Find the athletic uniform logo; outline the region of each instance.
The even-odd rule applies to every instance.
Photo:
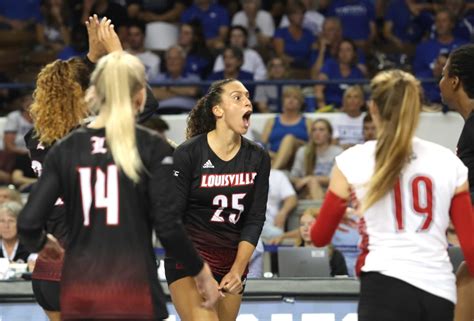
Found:
[[[215,168],[211,161],[209,160],[207,160],[204,164],[202,168],[206,168],[204,169],[211,168]]]
[[[100,137],[94,136],[92,137],[91,138],[92,146],[92,150],[91,154],[103,154],[107,153],[107,149],[104,146],[105,142],[105,138],[104,137]]]
[[[225,187],[242,186],[249,185],[253,185],[255,178],[257,174],[256,172],[249,172],[245,173],[225,174],[203,174],[201,177],[201,181],[200,188]]]

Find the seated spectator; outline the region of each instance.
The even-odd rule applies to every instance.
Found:
[[[32,258],[32,254],[26,250],[19,240],[17,229],[17,220],[23,205],[16,202],[9,201],[0,205],[0,234],[2,238],[1,243],[1,248],[0,257],[9,259],[10,262],[19,263],[27,263]]]
[[[264,47],[269,44],[275,30],[275,27],[273,19],[269,12],[260,9],[261,1],[259,0],[241,0],[242,10],[236,13],[233,17],[232,22],[232,26],[240,25],[246,28],[248,32],[248,47],[253,48],[260,47]]]
[[[262,143],[268,146],[270,154],[272,157],[272,168],[279,169],[287,169],[291,167],[291,163],[297,149],[308,141],[311,125],[311,121],[304,116],[304,97],[300,87],[286,87],[283,92],[282,98],[283,102],[281,113],[267,120],[264,127],[261,137]]]
[[[205,38],[207,46],[212,49],[222,49],[225,45],[225,40],[227,37],[229,22],[229,15],[226,9],[210,0],[194,0],[194,3],[190,7],[185,10],[181,16],[181,23],[190,23],[194,21],[200,22]]]
[[[65,46],[70,44],[71,33],[70,22],[70,17],[67,6],[64,4],[63,0],[46,0],[41,7],[42,15],[42,22],[37,24],[36,27],[37,42],[41,45],[43,49],[57,51],[62,50]]]
[[[15,161],[12,172],[11,177],[12,182],[18,190],[22,193],[28,193],[33,185],[37,180],[37,176],[33,170],[31,165],[31,161],[28,155],[16,155]]]
[[[311,76],[313,79],[317,79],[321,68],[326,60],[331,59],[329,58],[337,59],[339,45],[342,40],[342,25],[340,19],[337,17],[329,17],[324,20],[324,22],[322,26],[322,30],[317,40],[317,50],[313,51],[313,57],[315,61],[312,67]]]
[[[24,1],[10,0],[2,0],[0,3],[0,29],[5,29],[16,30],[16,31],[32,29],[35,24],[41,20],[40,3],[42,2],[39,0]]]
[[[385,40],[397,50],[404,53],[413,54],[413,46],[420,41],[428,29],[431,21],[431,12],[427,10],[427,7],[410,0],[391,0],[385,14],[383,29],[383,35]]]
[[[355,44],[350,39],[345,39],[339,44],[337,60],[329,59],[323,65],[319,74],[318,79],[323,81],[328,80],[340,80],[340,84],[330,84],[326,85],[322,84],[314,86],[314,89],[317,102],[318,110],[323,111],[327,110],[329,104],[331,109],[340,108],[342,101],[343,91],[350,85],[344,82],[344,80],[364,79],[365,77],[364,70],[356,63],[358,62]]]
[[[467,14],[467,4],[465,0],[444,0],[444,5],[447,10],[452,16],[454,25],[453,32],[454,37],[458,39],[462,40],[467,43],[471,41],[473,37],[473,26],[471,21],[469,21]],[[430,36],[431,39],[435,39],[437,33],[435,24],[432,24]]]
[[[224,67],[223,71],[217,72],[212,73],[207,79],[216,81],[218,80],[232,78],[240,80],[245,86],[248,90],[250,94],[250,99],[252,100],[254,96],[254,92],[255,86],[246,84],[246,80],[254,81],[254,75],[241,69],[243,62],[243,52],[240,48],[233,46],[224,48],[223,55]]]
[[[358,86],[352,86],[345,89],[341,111],[335,118],[333,122],[335,143],[346,149],[356,144],[362,143],[364,142],[363,135],[363,122],[364,114],[362,113],[362,109],[365,105],[364,93],[362,87]]]
[[[88,44],[86,27],[83,25],[76,25],[72,28],[71,35],[71,44],[67,45],[58,53],[57,58],[62,60],[66,60],[70,58],[77,57],[84,57],[87,53]]]
[[[165,113],[171,113],[188,112],[194,107],[199,90],[199,86],[167,86],[157,86],[152,89],[155,96],[160,102],[159,107],[157,112],[162,114]],[[159,74],[154,80],[159,83],[160,81],[185,82],[194,81],[198,82],[200,80],[199,76],[192,74],[185,73],[185,68],[186,54],[182,48],[178,46],[172,46],[167,50],[165,55],[166,73]]]
[[[369,45],[374,39],[376,35],[375,10],[373,2],[369,0],[333,0],[329,6],[327,16],[338,16],[341,20],[343,31],[343,37],[353,40],[356,45],[367,50]]]
[[[21,194],[15,189],[11,187],[4,186],[0,186],[0,204],[2,204],[9,201],[16,202],[20,204],[22,204],[23,203]]]
[[[443,109],[447,110],[448,107],[443,104],[441,97],[440,89],[438,84],[440,79],[442,78],[442,72],[445,65],[448,59],[448,54],[440,54],[436,59],[434,63],[431,76],[427,76],[427,78],[433,78],[437,80],[436,82],[423,82],[422,85],[424,93],[425,103],[429,105],[441,105]],[[422,77],[420,73],[420,77]]]
[[[312,124],[311,129],[310,141],[305,145],[298,149],[293,164],[290,175],[296,190],[300,193],[300,197],[305,199],[322,200],[326,189],[329,183],[329,177],[335,161],[335,157],[343,151],[341,147],[332,144],[332,138],[333,130],[329,121],[325,119],[317,119]]]
[[[200,24],[182,23],[179,28],[178,45],[181,46],[186,53],[186,59],[185,70],[187,73],[199,75],[201,79],[206,79],[212,69],[212,56],[207,46],[203,46],[204,38]]]
[[[305,11],[303,21],[303,27],[313,32],[314,36],[318,36],[322,30],[323,23],[325,19],[324,15],[315,10],[314,11],[312,7],[313,0],[302,0],[302,2],[305,7]],[[283,15],[279,28],[289,27],[289,20],[287,15]],[[290,0],[289,3],[290,7],[295,0]]]
[[[24,155],[28,156],[28,151],[25,144],[24,137],[27,132],[33,127],[31,117],[28,110],[32,102],[32,95],[31,91],[24,91],[21,96],[21,110],[14,111],[8,114],[3,130],[4,132],[3,136],[4,150],[8,153],[16,155]]]
[[[127,9],[128,17],[132,19],[139,19],[145,23],[156,22],[178,23],[181,15],[184,11],[192,2],[188,0],[127,0]]]
[[[416,77],[421,78],[431,78],[433,75],[433,69],[436,59],[441,55],[447,55],[454,49],[465,43],[465,41],[458,39],[453,35],[454,21],[450,12],[444,9],[437,12],[435,18],[435,25],[437,37],[434,39],[430,39],[418,45],[416,49],[413,66],[413,71]]]
[[[280,106],[278,94],[278,89],[276,85],[257,85],[254,100],[255,104],[254,105],[260,113],[265,113],[269,112],[276,113],[281,109]],[[289,78],[289,66],[285,62],[285,61],[278,57],[273,57],[268,63],[267,69],[268,71],[268,80],[281,80]]]
[[[310,234],[310,230],[312,225],[315,221],[319,212],[319,209],[309,208],[301,215],[300,219],[300,223],[298,231],[298,235],[296,239],[295,246],[306,247],[314,247],[311,240]],[[328,247],[330,254],[330,270],[331,276],[348,276],[348,271],[345,259],[341,252],[338,250],[331,244]]]
[[[376,140],[377,138],[377,130],[370,113],[366,113],[366,114],[363,120],[363,131],[364,141],[366,142],[372,140]]]
[[[136,21],[130,21],[128,25],[128,41],[129,47],[127,50],[129,53],[138,57],[145,67],[146,74],[149,81],[151,81],[156,77],[160,71],[160,65],[161,61],[160,57],[156,54],[150,51],[145,49],[144,45],[144,41],[146,33],[146,28],[145,24],[139,21],[135,20]]]
[[[269,188],[265,223],[262,230],[261,238],[265,241],[281,235],[284,233],[287,219],[290,213],[297,207],[298,201],[295,191],[289,179],[283,171],[275,169],[271,169],[269,179]]]
[[[280,28],[275,31],[273,43],[276,54],[281,58],[290,64],[291,67],[296,68],[309,68],[310,64],[311,52],[316,39],[311,31],[303,27],[303,20],[305,8],[301,1],[295,0],[288,10],[289,26],[284,28]]]
[[[246,72],[253,73],[255,80],[265,80],[267,71],[264,63],[259,53],[253,49],[247,47],[247,31],[244,27],[240,26],[231,26],[229,33],[228,46],[234,46],[240,48],[243,52],[244,56],[243,63],[241,69]],[[219,55],[216,59],[214,65],[213,71],[216,72],[222,71],[224,68],[223,56]]]

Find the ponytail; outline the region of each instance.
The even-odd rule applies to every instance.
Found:
[[[389,192],[394,186],[412,153],[412,139],[418,124],[421,102],[420,84],[411,74],[398,70],[380,72],[371,82],[372,98],[380,114],[380,123],[375,154],[375,168],[374,173],[369,183],[366,197],[363,203],[363,210],[367,209]]]
[[[195,136],[209,132],[216,128],[216,120],[211,108],[221,102],[221,95],[223,91],[223,86],[231,82],[235,81],[235,79],[230,78],[228,79],[222,80],[214,82],[209,89],[206,95],[198,101],[189,114],[187,119],[186,140]]]
[[[138,183],[140,179],[140,173],[143,169],[143,165],[136,145],[135,122],[132,99],[139,91],[145,87],[145,74],[143,65],[137,58],[129,54],[121,52],[113,52],[100,60],[92,76],[91,81],[94,87],[97,104],[100,108],[100,112],[104,115],[105,121],[106,141],[116,165],[120,169],[134,182]]]

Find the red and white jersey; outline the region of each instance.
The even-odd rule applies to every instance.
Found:
[[[365,272],[375,271],[388,276],[400,279],[418,288],[451,301],[456,302],[455,279],[447,251],[446,231],[449,224],[449,209],[455,190],[467,180],[467,169],[459,159],[449,150],[441,146],[415,137],[413,141],[413,154],[393,190],[388,193],[364,212],[361,221],[360,231],[362,236],[360,245],[362,249],[357,268]],[[374,174],[376,141],[371,141],[361,145],[355,146],[347,150],[336,158],[336,163],[352,187],[354,195],[359,201],[365,198],[369,181]]]

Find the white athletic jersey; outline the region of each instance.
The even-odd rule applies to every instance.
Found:
[[[388,193],[364,212],[359,229],[362,237],[360,244],[362,252],[359,267],[363,272],[375,271],[388,276],[400,279],[431,294],[444,298],[455,303],[456,299],[455,279],[447,252],[446,230],[449,224],[449,209],[455,189],[467,181],[467,169],[459,159],[449,150],[439,145],[417,138],[413,138],[413,154],[408,164],[403,170],[399,181],[392,191]],[[363,200],[367,191],[367,183],[374,173],[376,141],[370,141],[362,145],[357,145],[347,150],[336,158],[336,164],[348,181],[357,200]]]

